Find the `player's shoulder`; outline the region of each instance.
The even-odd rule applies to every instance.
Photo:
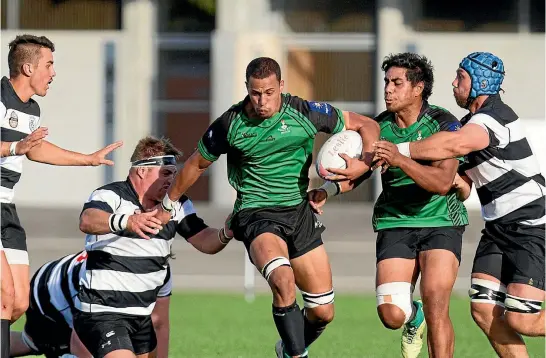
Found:
[[[288,106],[305,115],[315,112],[321,114],[329,115],[336,109],[330,103],[322,101],[310,101],[297,96],[293,95],[289,93],[283,93],[282,96],[283,103]]]
[[[177,207],[175,207],[175,211],[174,218],[179,221],[186,217],[187,216],[192,214],[196,214],[196,211],[194,207],[193,203],[189,197],[183,194],[177,202]]]
[[[98,188],[93,192],[93,196],[98,196],[98,197],[107,199],[109,201],[115,202],[119,202],[123,201],[130,202],[138,206],[138,198],[131,184],[128,179],[124,181],[118,181],[109,183],[102,186]]]
[[[376,122],[380,123],[379,124],[384,122],[389,121],[393,118],[393,113],[386,110],[381,113],[373,118]]]
[[[181,206],[182,205],[186,204],[193,205],[192,201],[191,200],[187,195],[184,194],[179,198],[178,202]]]
[[[457,131],[462,127],[461,123],[451,112],[444,108],[436,105],[428,105],[427,112],[426,112],[432,121],[434,121],[440,126],[440,130],[447,131]]]
[[[96,189],[95,191],[109,191],[118,192],[122,190],[123,190],[126,185],[126,181],[115,181],[117,182],[112,182],[104,185]]]
[[[442,121],[458,121],[458,119],[448,110],[440,106],[429,104],[427,109],[427,113],[433,120]]]
[[[233,105],[227,110],[218,117],[217,121],[221,123],[223,127],[227,130],[230,126],[234,120],[241,117],[244,112],[245,105],[248,100],[248,95],[245,99]]]

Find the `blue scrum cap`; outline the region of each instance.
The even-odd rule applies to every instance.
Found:
[[[459,67],[467,71],[471,78],[472,87],[470,94],[470,98],[475,98],[480,95],[490,95],[497,94],[500,90],[505,75],[503,62],[499,57],[487,52],[475,52],[470,54],[461,61]]]

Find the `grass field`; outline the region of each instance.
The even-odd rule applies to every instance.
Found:
[[[271,314],[271,300],[269,296],[258,296],[253,303],[246,303],[241,295],[234,295],[202,293],[173,294],[171,302],[171,330],[170,357],[176,358],[183,357],[201,358],[216,357],[234,358],[241,357],[274,357],[274,345],[278,338]],[[336,295],[336,318],[323,335],[311,348],[310,357],[330,358],[335,357],[378,357],[399,357],[400,335],[402,331],[390,331],[384,328],[377,317],[375,307],[375,296],[360,296]],[[453,297],[451,307],[451,313],[456,335],[456,346],[455,357],[472,357],[483,358],[496,356],[485,337],[473,322],[469,313],[468,298]],[[545,357],[545,340],[541,338],[527,339],[530,357]],[[20,329],[23,322],[18,322],[15,326]],[[427,356],[425,347],[421,356]]]

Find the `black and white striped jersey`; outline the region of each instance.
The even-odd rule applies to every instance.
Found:
[[[482,150],[470,153],[461,168],[475,185],[482,208],[483,219],[488,222],[492,221],[500,223],[518,223],[524,225],[542,225],[546,224],[545,207],[545,180],[540,170],[538,161],[525,135],[522,121],[512,109],[501,100],[500,95],[493,95],[488,98],[477,112],[466,116],[461,120],[462,124],[476,124],[484,128],[489,134],[490,142],[489,146]]]
[[[107,312],[136,315],[150,315],[153,309],[159,287],[163,284],[167,271],[168,261],[171,256],[171,246],[176,233],[187,239],[207,228],[202,219],[197,216],[192,203],[187,197],[183,196],[175,205],[172,219],[162,229],[157,235],[153,235],[147,240],[125,230],[103,235],[87,235],[85,247],[88,257],[80,273],[81,290],[76,301],[76,308],[85,312]],[[132,214],[145,211],[129,179],[125,181],[111,183],[94,191],[82,210],[93,208],[116,214]]]
[[[72,311],[75,307],[74,300],[78,294],[80,271],[87,257],[86,251],[66,256],[58,260],[46,263],[35,273],[31,281],[31,307],[50,319],[60,324],[65,324],[73,329],[73,315]],[[171,295],[172,287],[172,280],[169,267],[162,287],[158,291],[157,297],[165,297]]]
[[[1,128],[1,141],[12,142],[20,141],[40,126],[40,106],[32,99],[25,103],[21,101],[7,78],[3,77],[0,82],[1,95],[0,114],[2,119]],[[14,187],[19,181],[22,173],[24,156],[9,156],[0,158],[1,177],[0,198],[0,203],[12,203],[14,196]]]

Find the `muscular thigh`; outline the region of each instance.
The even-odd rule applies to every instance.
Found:
[[[296,284],[300,290],[311,293],[320,293],[330,291],[332,288],[332,274],[329,259],[323,244],[303,255],[291,260],[291,263],[294,273]]]
[[[420,252],[419,257],[419,264],[421,272],[421,295],[426,296],[432,295],[435,296],[450,296],[457,276],[459,265],[459,261],[455,255],[450,251],[442,249],[434,249]]]
[[[252,241],[249,248],[249,255],[251,260],[259,271],[262,272],[266,265],[276,258],[281,257],[288,258],[288,249],[283,239],[276,235],[271,233],[262,233]]]

